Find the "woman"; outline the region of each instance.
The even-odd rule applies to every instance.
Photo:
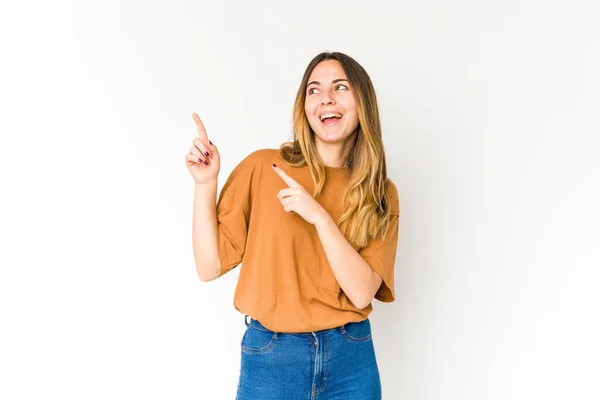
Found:
[[[293,117],[294,139],[280,148],[258,150],[249,155],[231,172],[216,202],[217,178],[220,166],[220,156],[216,146],[209,141],[200,119],[194,114],[199,134],[185,159],[196,184],[193,223],[193,247],[198,275],[203,282],[215,279],[243,262],[234,297],[234,307],[245,315],[246,328],[241,345],[242,357],[237,399],[327,399],[381,399],[381,387],[368,316],[372,310],[372,298],[388,303],[394,300],[394,266],[398,236],[399,202],[396,186],[386,177],[386,165],[376,98],[372,83],[366,71],[351,57],[338,52],[318,54],[308,65],[297,93]]]

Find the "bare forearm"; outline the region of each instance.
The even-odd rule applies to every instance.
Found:
[[[356,307],[361,309],[367,306],[371,302],[373,295],[373,289],[377,284],[378,277],[367,263],[348,241],[339,229],[333,219],[327,214],[315,224],[320,240],[331,268],[340,286],[344,292]]]
[[[192,238],[195,263],[198,275],[202,281],[208,281],[217,278],[220,274],[220,262],[218,254],[218,238],[216,208],[217,179],[204,184],[196,184],[195,187],[193,217]]]

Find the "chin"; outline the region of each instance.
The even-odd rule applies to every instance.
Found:
[[[324,143],[337,143],[342,142],[349,139],[349,136],[345,136],[342,134],[334,133],[324,134],[326,135],[320,134],[316,134],[315,132],[315,138],[320,141]]]

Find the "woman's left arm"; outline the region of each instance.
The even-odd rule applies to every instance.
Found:
[[[358,309],[363,309],[369,305],[380,287],[382,279],[353,247],[344,236],[333,219],[327,212],[303,187],[280,168],[273,164],[273,168],[289,187],[278,191],[277,196],[286,212],[294,212],[315,226],[329,263],[336,279],[345,294]]]
[[[346,295],[357,309],[363,309],[369,305],[377,292],[382,282],[382,278],[378,275],[353,247],[342,233],[333,219],[327,212],[323,212],[321,216],[316,220],[314,224],[325,252],[328,261],[337,281]]]

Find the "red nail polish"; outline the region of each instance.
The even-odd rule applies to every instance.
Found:
[[[213,144],[209,139],[209,143],[212,145]]]
[[[208,165],[208,161],[204,161],[204,164],[207,165]]]
[[[209,154],[208,152],[207,152],[205,152],[205,156],[207,156],[208,158]]]
[[[277,165],[273,163],[272,165],[273,167],[277,167]]]
[[[198,161],[200,163],[203,161],[199,158]]]

